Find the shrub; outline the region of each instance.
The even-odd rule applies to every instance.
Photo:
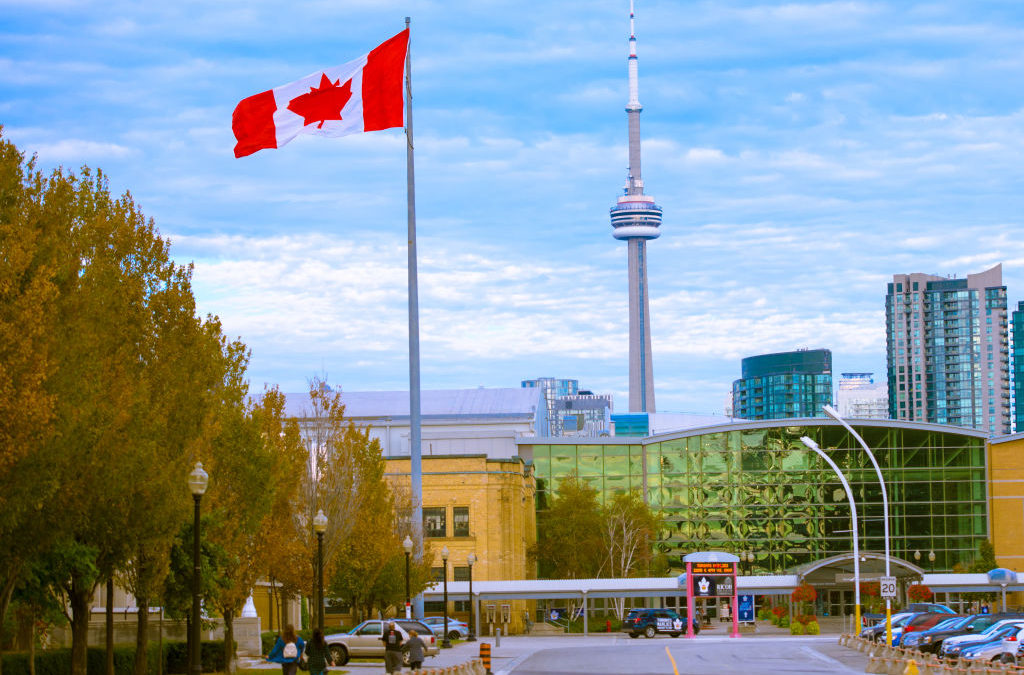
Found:
[[[933,595],[933,593],[929,587],[923,584],[914,584],[909,586],[908,591],[908,596],[912,601],[919,602],[925,602],[931,599]]]
[[[805,634],[804,625],[798,621],[794,621],[790,626],[790,631],[792,635],[801,635]]]
[[[780,627],[785,628],[790,626],[790,618],[787,616],[781,616],[778,624]]]
[[[812,621],[806,624],[805,630],[807,635],[820,635],[820,626],[817,621]]]
[[[67,648],[53,650],[37,651],[35,657],[36,675],[65,675],[71,671],[71,650]],[[188,673],[186,642],[163,642],[164,673]],[[218,672],[224,669],[224,650],[223,641],[201,642],[202,672]],[[29,675],[29,656],[27,652],[2,653],[2,672],[6,675]],[[114,675],[133,675],[135,646],[121,646],[114,649]],[[104,647],[89,647],[87,654],[87,672],[91,675],[100,675],[105,672],[106,654]],[[150,672],[156,672],[160,655],[158,642],[149,641],[147,655]]]

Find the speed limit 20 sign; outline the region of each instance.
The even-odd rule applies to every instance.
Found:
[[[895,598],[897,595],[897,581],[895,576],[880,577],[880,597]]]

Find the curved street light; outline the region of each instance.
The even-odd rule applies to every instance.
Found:
[[[805,446],[814,451],[834,470],[844,488],[850,505],[852,517],[853,547],[855,599],[855,631],[859,631],[861,619],[860,606],[860,569],[859,534],[857,513],[852,491],[845,477],[838,467],[828,455],[822,451],[815,441],[804,435],[800,440]]]
[[[407,534],[403,542],[403,546],[405,553],[405,609],[406,619],[411,619],[411,606],[410,583],[410,558],[414,543],[410,536]]]
[[[875,471],[880,484],[883,506],[884,547],[885,557],[885,577],[891,577],[890,560],[889,510],[886,484],[878,463],[872,451],[863,439],[838,413],[831,405],[824,405],[822,409],[829,416],[840,423],[858,442],[866,452]],[[891,596],[885,596],[886,610],[886,645],[892,645],[892,639]]]

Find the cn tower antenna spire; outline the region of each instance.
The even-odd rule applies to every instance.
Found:
[[[647,282],[646,257],[646,242],[660,236],[662,209],[655,204],[653,197],[645,194],[641,163],[641,144],[639,119],[642,109],[638,93],[638,59],[636,45],[634,1],[630,0],[630,24],[628,64],[629,99],[627,105],[629,170],[625,193],[609,211],[615,239],[627,240],[628,246],[629,302],[629,412],[655,412],[649,304]]]

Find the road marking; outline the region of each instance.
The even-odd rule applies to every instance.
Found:
[[[665,650],[667,655],[672,665],[673,669],[675,675],[679,675],[676,663],[668,647],[666,645]]]

